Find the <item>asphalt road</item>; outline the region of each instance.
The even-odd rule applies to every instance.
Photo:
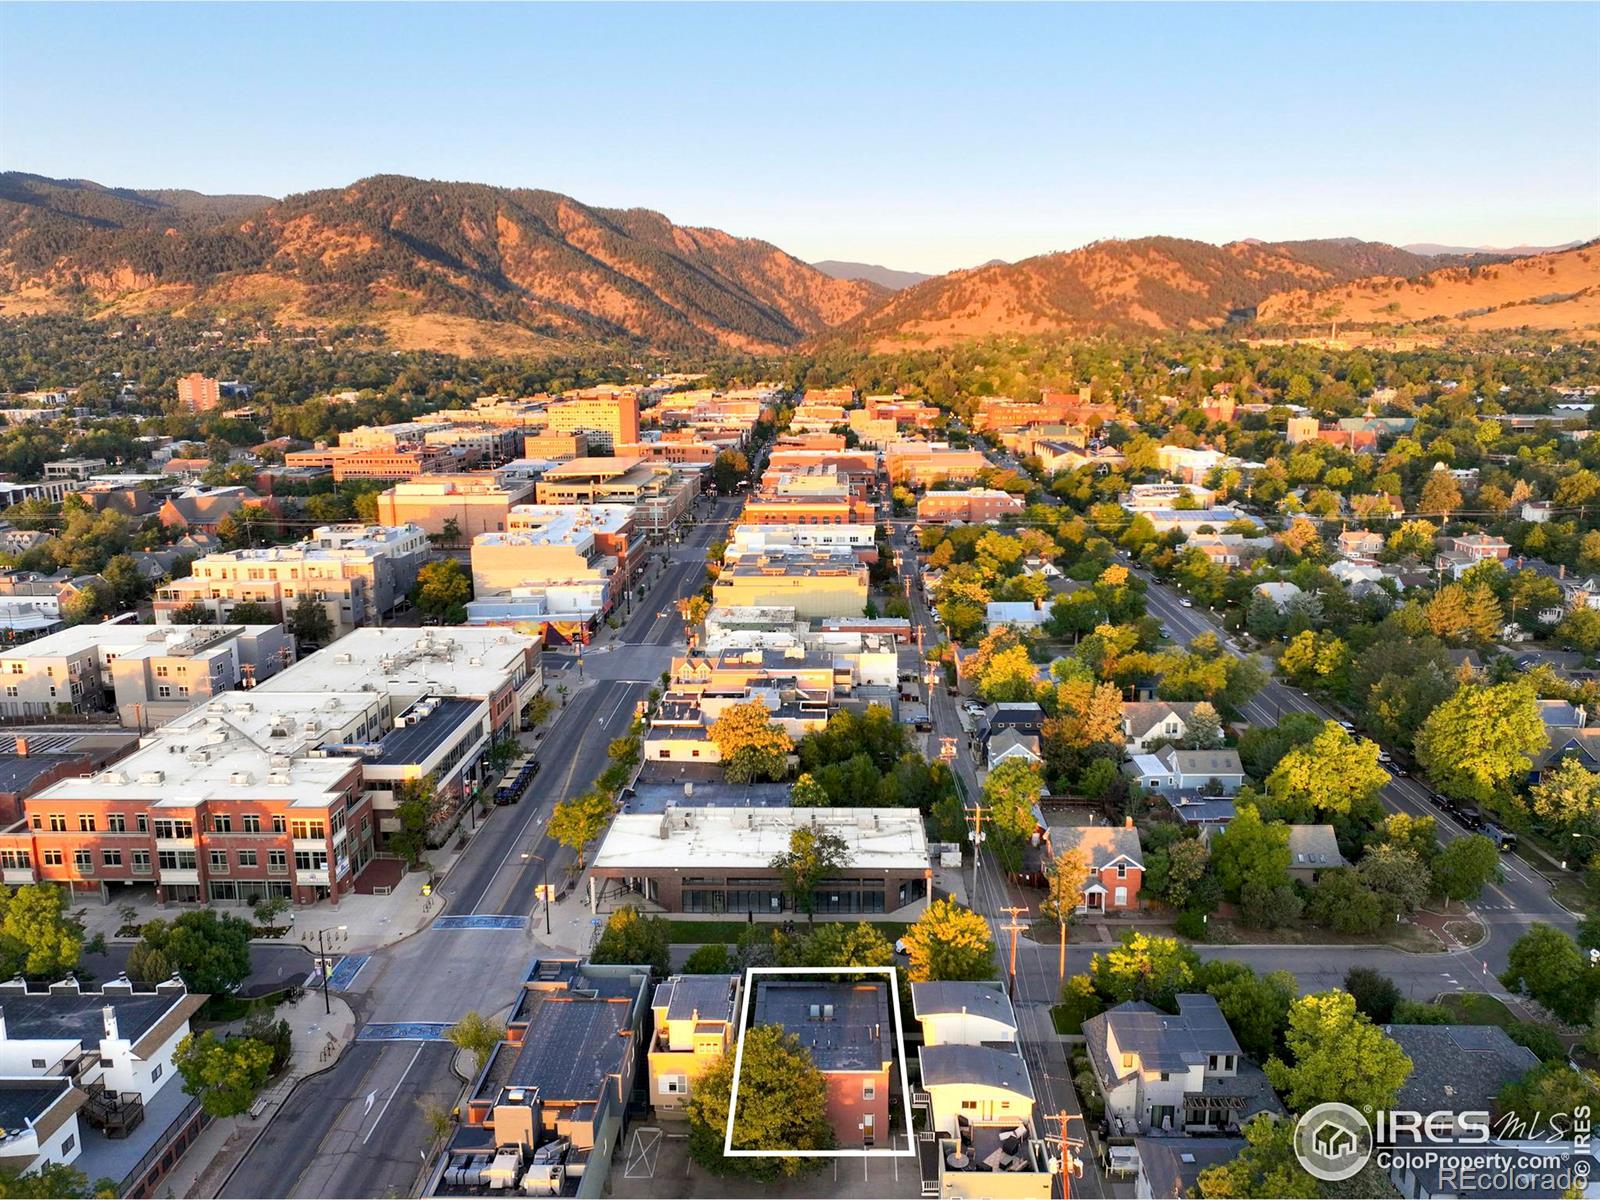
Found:
[[[738,502],[729,499],[710,507],[682,543],[665,548],[666,571],[649,575],[649,591],[618,631],[606,631],[579,661],[574,653],[546,654],[547,691],[565,702],[541,736],[523,736],[542,761],[541,771],[522,804],[495,809],[439,888],[445,914],[505,914],[531,917],[526,930],[426,930],[377,952],[346,996],[360,1025],[413,1021],[453,1022],[470,1009],[503,1018],[535,957],[568,951],[545,943],[536,886],[545,878],[563,888],[576,885],[572,852],[549,839],[545,830],[554,803],[583,791],[605,766],[607,743],[622,732],[684,636],[676,601],[703,585],[705,546],[723,534]],[[433,1141],[426,1114],[431,1105],[453,1106],[461,1087],[450,1066],[451,1048],[442,1042],[356,1042],[333,1068],[298,1087],[221,1192],[228,1197],[354,1197],[413,1194],[424,1166],[420,1152]]]

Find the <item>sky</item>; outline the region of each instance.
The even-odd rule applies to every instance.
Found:
[[[807,260],[838,258],[931,272],[1073,248],[1097,239],[1165,234],[1214,241],[1338,236],[1469,245],[1552,244],[1600,236],[1600,4],[690,5],[686,4],[0,4],[0,167],[121,186],[288,195],[384,172],[560,191],[592,205],[656,208],[675,221],[766,239]]]

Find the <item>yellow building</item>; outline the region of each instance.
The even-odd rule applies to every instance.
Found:
[[[713,606],[755,607],[784,606],[795,608],[796,618],[862,616],[868,599],[868,567],[848,552],[811,551],[778,556],[765,556],[726,565],[713,584]]]
[[[737,1030],[741,980],[735,975],[674,976],[656,988],[652,1003],[653,1028],[648,1059],[650,1101],[658,1117],[683,1117],[689,1094],[697,1080],[724,1055],[733,1051]]]

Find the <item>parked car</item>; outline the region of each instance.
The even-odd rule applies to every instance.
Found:
[[[1517,847],[1518,843],[1517,835],[1500,827],[1492,821],[1484,821],[1481,828],[1481,832],[1495,843],[1498,849],[1503,853],[1514,851]]]
[[[1180,606],[1184,608],[1193,608],[1194,606],[1192,599],[1186,597],[1180,598]]]

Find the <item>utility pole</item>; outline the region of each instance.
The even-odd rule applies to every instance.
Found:
[[[1008,980],[1011,998],[1015,999],[1016,956],[1019,932],[1026,926],[1017,918],[1029,912],[1028,906],[1008,906],[999,910],[1008,914],[1012,918],[1004,928],[1011,934]]]
[[[1083,1139],[1069,1137],[1066,1132],[1068,1121],[1083,1121],[1081,1114],[1069,1114],[1063,1109],[1044,1118],[1058,1122],[1059,1134],[1046,1139],[1058,1144],[1061,1149],[1061,1172],[1063,1187],[1063,1200],[1071,1200],[1071,1179],[1075,1176],[1081,1179],[1083,1172],[1083,1161],[1075,1151],[1081,1150],[1085,1144]]]
[[[976,911],[977,907],[977,893],[979,864],[984,836],[982,829],[983,814],[990,810],[980,805],[970,805],[966,811],[971,815],[973,823],[969,836],[972,842],[974,859],[973,868],[973,879],[971,893],[968,898],[969,906]]]

